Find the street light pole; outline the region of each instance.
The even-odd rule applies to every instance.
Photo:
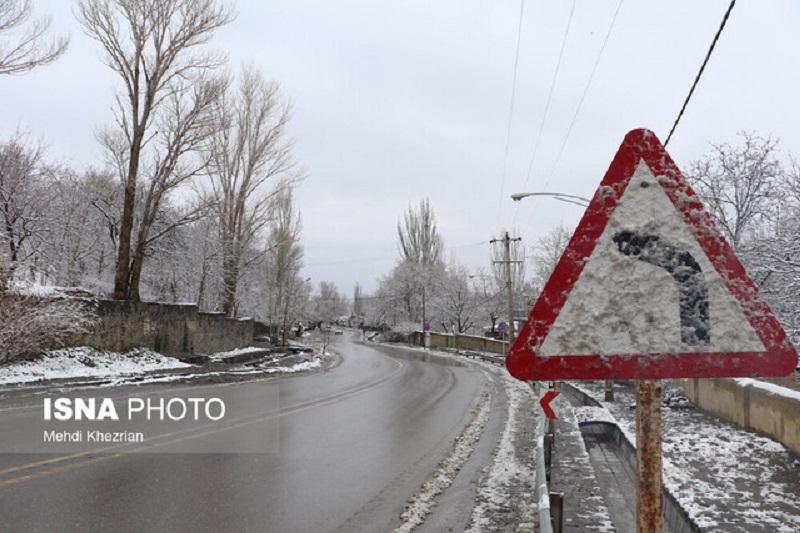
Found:
[[[511,195],[512,200],[519,201],[525,198],[533,196],[547,196],[565,202],[584,206],[589,204],[590,200],[584,197],[570,194],[555,192],[519,192]]]

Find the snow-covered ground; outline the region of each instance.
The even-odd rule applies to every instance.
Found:
[[[49,351],[38,360],[13,363],[0,367],[0,385],[29,383],[45,380],[85,377],[111,377],[140,374],[160,370],[188,368],[192,366],[177,359],[144,349],[136,349],[126,353],[120,353],[101,351],[88,347],[76,347]]]
[[[306,361],[287,366],[269,367],[265,367],[260,371],[263,373],[294,373],[313,369],[321,367],[323,359],[323,357],[318,357],[311,361]],[[324,357],[331,355],[326,353]]]
[[[205,372],[178,373],[165,375],[161,374],[150,375],[133,379],[129,376],[121,376],[99,386],[102,387],[113,387],[133,383],[140,385],[189,381],[195,379],[204,379],[227,376],[238,376],[274,374],[290,374],[320,368],[323,362],[322,358],[317,358],[313,361],[305,361],[291,365],[267,367],[258,366],[252,367],[237,366],[228,370]]]
[[[239,348],[225,352],[221,352],[215,353],[209,356],[209,359],[213,361],[221,361],[227,358],[253,353],[265,352],[264,348],[255,347],[251,346],[252,347]]]
[[[776,441],[742,429],[693,407],[673,409],[665,406],[662,410],[663,462],[665,484],[683,507],[702,529],[710,531],[765,532],[800,532],[800,459]],[[602,402],[604,386],[600,383],[582,382],[573,384],[602,403],[605,409],[577,409],[576,414],[580,419],[616,420],[627,436],[635,443],[634,395],[631,390],[616,388],[614,402]]]
[[[320,368],[325,356],[303,361],[292,359],[283,364],[281,359],[284,354],[278,354],[274,357],[257,364],[248,366],[235,365],[225,369],[205,372],[194,365],[184,363],[175,358],[145,349],[135,349],[125,353],[103,351],[88,347],[75,347],[49,351],[37,360],[21,362],[0,366],[0,385],[21,385],[58,379],[99,379],[110,380],[104,386],[114,386],[134,382],[141,384],[170,382],[199,378],[228,375],[295,373]],[[213,354],[209,358],[216,362],[232,356],[249,353],[264,352],[264,348],[249,347]],[[166,375],[158,371],[171,372]],[[190,372],[194,368],[199,371]]]

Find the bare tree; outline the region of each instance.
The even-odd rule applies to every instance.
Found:
[[[61,56],[67,48],[69,40],[66,36],[50,39],[48,35],[50,30],[51,20],[45,16],[31,21],[32,9],[32,0],[0,0],[0,35],[8,33],[19,33],[16,37],[0,44],[0,74],[16,74],[29,71],[37,67],[51,63]]]
[[[467,332],[473,328],[479,312],[479,300],[470,286],[468,272],[464,266],[453,262],[449,267],[443,281],[439,295],[435,302],[435,307],[439,314],[442,326],[445,331],[462,334]]]
[[[267,308],[266,314],[270,323],[281,327],[283,345],[287,340],[288,329],[299,309],[298,302],[308,294],[308,284],[299,279],[299,271],[302,265],[303,251],[298,242],[301,229],[300,218],[294,207],[291,188],[283,188],[274,198],[274,217],[269,223],[270,228],[268,244],[268,259],[265,303]]]
[[[443,240],[437,229],[435,215],[428,199],[422,199],[417,208],[410,206],[404,214],[402,221],[398,221],[397,228],[401,258],[399,263],[392,272],[390,283],[396,287],[395,291],[402,300],[406,309],[405,319],[411,322],[423,321],[428,323],[427,302],[435,296],[434,292],[445,271],[443,259]]]
[[[734,249],[738,249],[742,243],[747,231],[754,229],[754,224],[771,215],[770,211],[780,196],[780,183],[783,173],[782,166],[776,157],[777,141],[769,137],[764,138],[750,133],[741,132],[742,144],[735,146],[728,144],[713,145],[713,151],[711,155],[692,164],[689,176],[690,182],[710,210]]]
[[[116,97],[115,128],[101,135],[101,140],[116,165],[124,186],[123,205],[118,242],[114,292],[114,298],[138,300],[142,265],[148,245],[165,233],[150,234],[162,201],[167,194],[200,172],[203,163],[186,161],[211,132],[210,108],[226,87],[224,81],[211,77],[211,71],[222,63],[219,57],[195,51],[208,41],[214,32],[232,19],[232,12],[214,0],[80,0],[78,18],[86,33],[100,43],[106,53],[107,65],[122,79],[123,89]],[[143,212],[140,217],[135,249],[131,253],[137,195],[143,194]],[[177,221],[176,226],[193,219],[191,212],[187,220]],[[143,174],[149,183],[140,188]]]
[[[498,321],[505,311],[506,305],[506,301],[503,292],[503,285],[499,284],[495,273],[490,274],[480,267],[476,272],[468,277],[473,280],[473,290],[476,298],[480,305],[480,317],[489,321],[491,335],[495,334]]]
[[[46,255],[51,264],[56,266],[56,282],[61,285],[78,286],[87,275],[91,264],[102,252],[105,244],[103,222],[91,203],[95,191],[89,186],[91,182],[85,177],[66,169],[61,169],[58,176],[49,186],[55,191],[55,198],[48,208],[57,224],[53,224],[46,243]]]
[[[562,255],[571,237],[571,233],[565,226],[561,225],[554,228],[538,239],[534,247],[533,256],[534,284],[537,290],[542,290],[552,274]]]
[[[402,222],[398,221],[397,228],[399,240],[399,246],[402,260],[421,265],[432,265],[443,261],[443,241],[436,227],[435,215],[427,198],[421,201],[418,208],[409,207],[404,216]]]
[[[281,102],[278,83],[267,82],[257,70],[245,68],[241,74],[237,92],[225,91],[214,107],[215,133],[210,136],[204,148],[208,162],[207,172],[211,182],[211,204],[219,221],[222,246],[223,310],[226,315],[233,316],[235,310],[237,287],[243,268],[244,251],[251,245],[270,220],[270,208],[274,190],[289,186],[297,179],[291,153],[291,144],[286,137],[286,129],[290,115],[289,105]],[[266,188],[275,181],[272,191]]]
[[[334,282],[322,281],[319,284],[318,294],[312,298],[310,304],[312,307],[311,312],[314,320],[330,324],[334,322],[339,317],[346,313],[347,307],[346,300],[339,292]]]
[[[3,248],[0,252],[0,290],[4,289],[8,280],[21,263],[35,256],[46,232],[50,229],[51,214],[49,206],[53,191],[49,188],[45,175],[48,171],[43,161],[43,153],[40,146],[29,143],[20,133],[0,146],[0,244]]]

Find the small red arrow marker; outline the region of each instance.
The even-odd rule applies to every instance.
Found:
[[[539,402],[545,414],[548,419],[557,419],[556,414],[550,405],[551,402],[560,394],[559,391],[554,390],[550,390],[546,392]]]

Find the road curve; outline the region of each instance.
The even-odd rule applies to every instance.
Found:
[[[468,420],[481,392],[490,386],[488,377],[474,366],[449,366],[402,357],[402,350],[365,346],[337,336],[334,349],[343,355],[343,363],[331,371],[218,386],[235,387],[243,406],[230,406],[248,414],[244,422],[217,433],[206,431],[187,435],[188,441],[219,438],[219,433],[248,440],[266,430],[277,433],[273,451],[256,454],[210,454],[156,453],[169,450],[170,443],[149,449],[147,453],[116,453],[84,454],[78,457],[6,454],[0,457],[0,531],[22,532],[49,531],[278,531],[283,532],[388,531],[396,527],[405,504],[449,451]],[[0,404],[0,438],[14,438],[12,429],[36,422],[41,413],[39,400],[28,409]],[[279,407],[259,416],[258,398],[266,394],[279,398]],[[123,386],[103,395],[130,395],[144,389]]]

